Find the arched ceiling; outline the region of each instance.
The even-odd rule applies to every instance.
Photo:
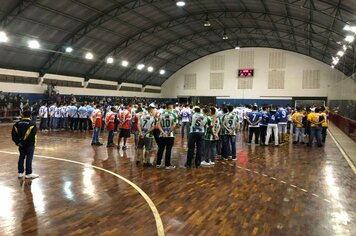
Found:
[[[212,53],[234,48],[238,44],[242,47],[266,47],[283,49],[303,54],[330,65],[333,57],[343,47],[345,36],[350,33],[342,29],[347,24],[356,26],[356,2],[352,0],[192,0],[186,0],[186,6],[182,8],[177,7],[174,0],[64,0],[57,1],[48,0],[2,0],[0,6],[0,28],[8,33],[10,40],[7,44],[0,44],[0,67],[36,71],[42,74],[51,73],[123,82],[130,82],[155,85],[160,85],[179,69],[195,60]],[[355,52],[354,45],[348,45],[348,49],[336,68],[349,76],[355,72]],[[25,47],[28,38],[37,38],[41,43],[41,50],[32,50]],[[139,71],[134,67],[140,63],[154,67],[155,72]],[[95,60],[89,61],[83,58],[84,53],[89,51],[95,55]],[[123,59],[130,61],[130,66],[126,68],[120,65]],[[109,55],[115,59],[114,64],[106,64],[106,59]],[[75,50],[70,54],[64,52],[65,46],[70,46]],[[208,16],[211,27],[204,27],[204,22]],[[159,76],[158,69],[165,69],[167,73]],[[229,39],[221,40],[225,31]]]

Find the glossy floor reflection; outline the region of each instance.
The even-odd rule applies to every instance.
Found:
[[[39,134],[39,143],[36,154],[78,161],[103,168],[118,173],[136,184],[149,195],[158,209],[167,235],[356,235],[356,207],[355,176],[352,171],[331,139],[327,140],[326,147],[308,149],[302,146],[285,145],[278,148],[271,147],[249,146],[240,141],[244,138],[241,134],[237,146],[238,158],[236,162],[219,160],[214,168],[163,170],[138,166],[134,163],[135,152],[131,141],[127,151],[118,151],[112,148],[90,146],[90,133],[57,132],[50,134]],[[41,175],[39,179],[22,181],[16,178],[16,170],[17,156],[0,152],[0,235],[100,235],[157,235],[155,220],[149,207],[141,195],[127,183],[108,173],[95,169],[61,161],[35,157],[34,170]],[[182,168],[186,157],[186,141],[177,136],[173,152],[173,163]],[[0,145],[0,151],[16,151],[16,147],[10,142],[9,127],[0,127],[3,139]]]

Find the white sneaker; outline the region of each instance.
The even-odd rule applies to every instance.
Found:
[[[211,165],[215,165],[215,162],[210,161],[209,165],[210,164]]]
[[[202,164],[200,165],[205,166],[210,166],[210,163],[205,161],[204,161],[200,163]]]
[[[24,177],[24,173],[18,173],[18,178],[23,178]]]
[[[161,165],[156,165],[156,168],[159,169],[161,168]]]
[[[35,174],[31,173],[33,174],[25,175],[26,180],[27,179],[34,179],[39,177],[39,175]]]
[[[176,168],[176,166],[168,166],[164,168],[167,170],[171,170]]]

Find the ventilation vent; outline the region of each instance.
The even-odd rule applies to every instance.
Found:
[[[242,69],[250,69],[254,68],[254,51],[247,51],[241,50],[239,53],[239,68]]]
[[[320,71],[318,70],[305,70],[303,71],[303,75],[302,88],[305,89],[320,89]]]
[[[225,56],[223,55],[214,55],[216,56],[212,56],[210,62],[210,70],[224,70],[225,60]]]
[[[157,89],[154,89],[146,88],[144,92],[151,93],[159,93],[157,94],[161,93],[161,90]]]
[[[223,89],[224,85],[224,73],[210,73],[210,89]]]
[[[238,89],[252,89],[253,87],[253,78],[251,77],[247,77],[249,78],[238,78]]]
[[[48,79],[44,79],[43,82],[45,84],[51,84],[56,86],[67,87],[83,87],[82,82],[67,81],[63,80],[56,80]]]
[[[120,91],[126,91],[137,92],[141,92],[142,89],[138,87],[121,86],[120,89]]]
[[[268,78],[268,89],[284,89],[285,71],[272,70],[274,71],[269,71]]]
[[[196,88],[196,74],[186,74],[184,78],[184,89],[187,90],[195,90]]]
[[[29,77],[23,77],[7,75],[0,75],[0,81],[2,82],[15,83],[32,84],[38,84],[38,80],[37,78]]]
[[[112,85],[102,84],[89,83],[87,87],[87,88],[94,89],[110,90],[117,90],[117,86]]]
[[[286,66],[286,53],[284,52],[270,52],[269,57],[269,68],[274,69],[281,68],[285,68]]]

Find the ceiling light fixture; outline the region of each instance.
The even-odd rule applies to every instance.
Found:
[[[94,56],[91,52],[87,52],[85,55],[85,58],[89,60],[91,60],[95,57]]]
[[[346,31],[350,31],[354,33],[356,33],[356,26],[345,25],[345,27],[343,29]]]
[[[28,47],[32,49],[39,49],[40,47],[40,45],[38,41],[36,40],[29,40],[28,43]]]
[[[160,75],[163,75],[167,72],[163,69],[161,69],[159,72]]]
[[[333,69],[336,67],[333,65],[330,67]]]
[[[345,39],[345,41],[349,42],[347,43],[352,43],[354,40],[354,36],[352,35],[347,35]]]
[[[4,31],[0,31],[0,43],[4,43],[8,41],[8,39],[7,35]]]
[[[346,51],[347,50],[347,46],[345,45],[343,45],[343,50]]]
[[[344,51],[338,51],[337,54],[338,56],[342,57],[344,55]]]
[[[137,69],[140,70],[141,70],[146,66],[143,64],[139,64],[138,66],[137,64]]]
[[[184,2],[186,1],[177,1],[176,4],[178,7],[184,7],[186,3]]]
[[[240,46],[235,46],[235,50],[239,50],[240,48]]]
[[[224,30],[224,33],[222,37],[223,40],[227,40],[228,38],[227,33],[226,35],[226,30]]]
[[[74,50],[73,49],[72,47],[66,47],[65,50],[65,52],[70,53]]]
[[[123,67],[127,67],[129,64],[129,62],[125,60],[123,60],[121,64]]]
[[[151,66],[150,65],[147,69],[148,72],[153,72],[154,68]]]
[[[113,64],[114,60],[113,57],[109,57],[106,59],[106,63],[109,64]]]

